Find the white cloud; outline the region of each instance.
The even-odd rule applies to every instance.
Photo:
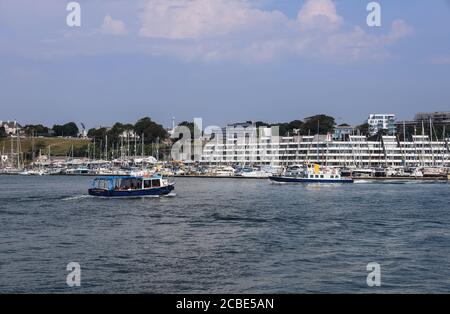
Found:
[[[127,32],[126,27],[123,21],[113,19],[109,14],[104,17],[103,23],[100,28],[100,31],[105,34],[118,35],[125,35]]]
[[[297,18],[300,24],[304,28],[315,28],[334,29],[340,26],[343,21],[342,17],[337,14],[336,7],[334,3],[330,0],[313,0],[311,1],[307,1],[298,14]]]
[[[437,56],[431,57],[428,61],[428,63],[436,65],[450,65],[450,55],[446,55],[448,56]]]
[[[393,21],[392,26],[390,32],[388,36],[389,40],[394,41],[401,39],[411,34],[412,33],[412,29],[405,21],[398,19],[397,19]]]
[[[307,0],[294,20],[278,11],[268,11],[253,7],[251,0],[148,0],[140,17],[142,25],[138,35],[149,39],[149,48],[152,53],[161,54],[170,54],[188,60],[218,61],[223,60],[239,59],[251,62],[259,62],[287,56],[297,56],[313,58],[323,58],[348,61],[362,59],[385,58],[389,56],[388,47],[411,33],[411,29],[403,20],[395,20],[387,33],[378,35],[370,34],[361,27],[348,25],[337,12],[335,3],[331,0]]]
[[[288,20],[283,14],[277,11],[265,11],[251,8],[249,2],[240,0],[176,0],[172,1],[162,0],[149,0],[141,16],[142,24],[139,34],[145,37],[175,39],[195,39],[222,36],[236,32],[247,31],[251,29],[255,30],[267,23],[274,24],[284,23]]]

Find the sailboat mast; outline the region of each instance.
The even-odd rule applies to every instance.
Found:
[[[403,122],[403,137],[405,143],[406,141],[406,124],[404,120]]]
[[[136,159],[137,153],[137,141],[136,134],[133,130],[134,144],[134,151],[133,155]]]
[[[320,160],[319,151],[319,137],[320,131],[319,133],[320,123],[320,119],[318,119],[317,132],[317,162],[318,164]]]
[[[142,131],[142,133],[141,140],[142,138],[141,153],[143,159],[144,157],[144,134]]]

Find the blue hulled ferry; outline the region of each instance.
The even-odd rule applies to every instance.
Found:
[[[157,196],[166,195],[174,190],[174,183],[166,179],[159,175],[154,175],[150,177],[138,176],[117,176],[99,177],[94,179],[91,187],[88,191],[89,195],[103,197],[134,197]]]
[[[340,173],[338,169],[334,168],[321,167],[321,166],[317,164],[311,165],[305,165],[304,170],[302,171],[297,171],[294,173],[285,173],[281,175],[277,176],[273,176],[269,177],[269,181],[276,183],[352,183],[355,181],[351,178],[343,178]]]

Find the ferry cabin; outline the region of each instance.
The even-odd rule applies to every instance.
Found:
[[[117,176],[119,177],[112,177],[96,178],[94,181],[94,188],[113,190],[119,191],[122,190],[128,190],[145,189],[159,187],[161,186],[161,177],[152,177],[148,178],[140,177],[123,177]]]

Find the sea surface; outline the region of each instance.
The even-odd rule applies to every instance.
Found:
[[[450,184],[433,182],[360,182],[344,185],[273,185],[266,180],[232,179],[176,178],[176,194],[168,197],[137,199],[97,199],[87,195],[91,177],[46,176],[42,177],[0,176],[0,293],[93,293],[375,293],[427,293],[450,292]],[[66,284],[67,266],[72,261],[81,265],[81,287],[70,287]],[[368,287],[366,279],[369,272],[366,267],[372,261],[381,266],[381,287]]]

